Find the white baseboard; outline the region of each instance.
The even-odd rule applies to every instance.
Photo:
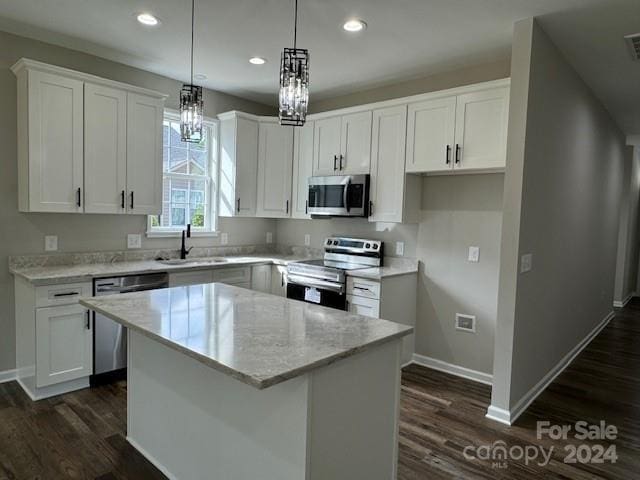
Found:
[[[507,410],[491,405],[488,410],[485,417],[511,426],[517,419],[546,388],[556,379],[615,316],[615,312],[612,311],[584,338],[569,352],[536,384],[509,410]]]
[[[17,377],[17,372],[15,369],[11,369],[13,370],[0,371],[0,383],[2,383],[12,381],[16,379]]]
[[[630,292],[622,301],[616,300],[613,301],[613,306],[616,308],[622,308],[626,306],[631,299],[635,296],[636,296],[636,292]]]
[[[430,357],[414,353],[413,356],[413,363],[429,368],[451,374],[460,377],[488,385],[492,385],[493,381],[493,376],[489,374],[446,362]]]

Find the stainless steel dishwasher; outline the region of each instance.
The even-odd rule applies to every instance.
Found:
[[[121,325],[98,313],[94,313],[94,369],[90,384],[95,385],[126,377],[127,353],[127,330]],[[94,279],[93,292],[96,297],[101,296],[127,293],[168,287],[168,273],[159,273],[135,275],[107,278]]]

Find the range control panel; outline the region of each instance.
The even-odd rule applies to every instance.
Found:
[[[334,251],[339,250],[344,252],[363,253],[372,253],[374,254],[382,252],[382,241],[374,240],[337,237],[330,237],[325,240],[325,250],[330,250]]]

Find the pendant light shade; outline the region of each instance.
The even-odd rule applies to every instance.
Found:
[[[195,0],[192,0],[191,23],[191,80],[190,84],[184,84],[180,92],[180,123],[181,137],[182,141],[196,143],[202,141],[202,133],[204,110],[204,106],[202,92],[202,87],[193,84],[193,67],[194,37],[194,24],[195,18],[194,14],[195,6]]]
[[[294,45],[293,48],[285,48],[281,56],[279,102],[279,119],[281,125],[303,126],[305,124],[309,98],[309,50],[297,48],[297,0],[295,1]]]

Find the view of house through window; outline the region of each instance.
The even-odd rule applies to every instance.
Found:
[[[189,222],[195,231],[214,231],[216,224],[215,200],[216,161],[216,125],[212,123],[204,124],[202,141],[198,143],[181,142],[179,118],[171,115],[165,115],[163,130],[163,192],[162,215],[149,217],[149,232],[170,232],[184,229]]]

